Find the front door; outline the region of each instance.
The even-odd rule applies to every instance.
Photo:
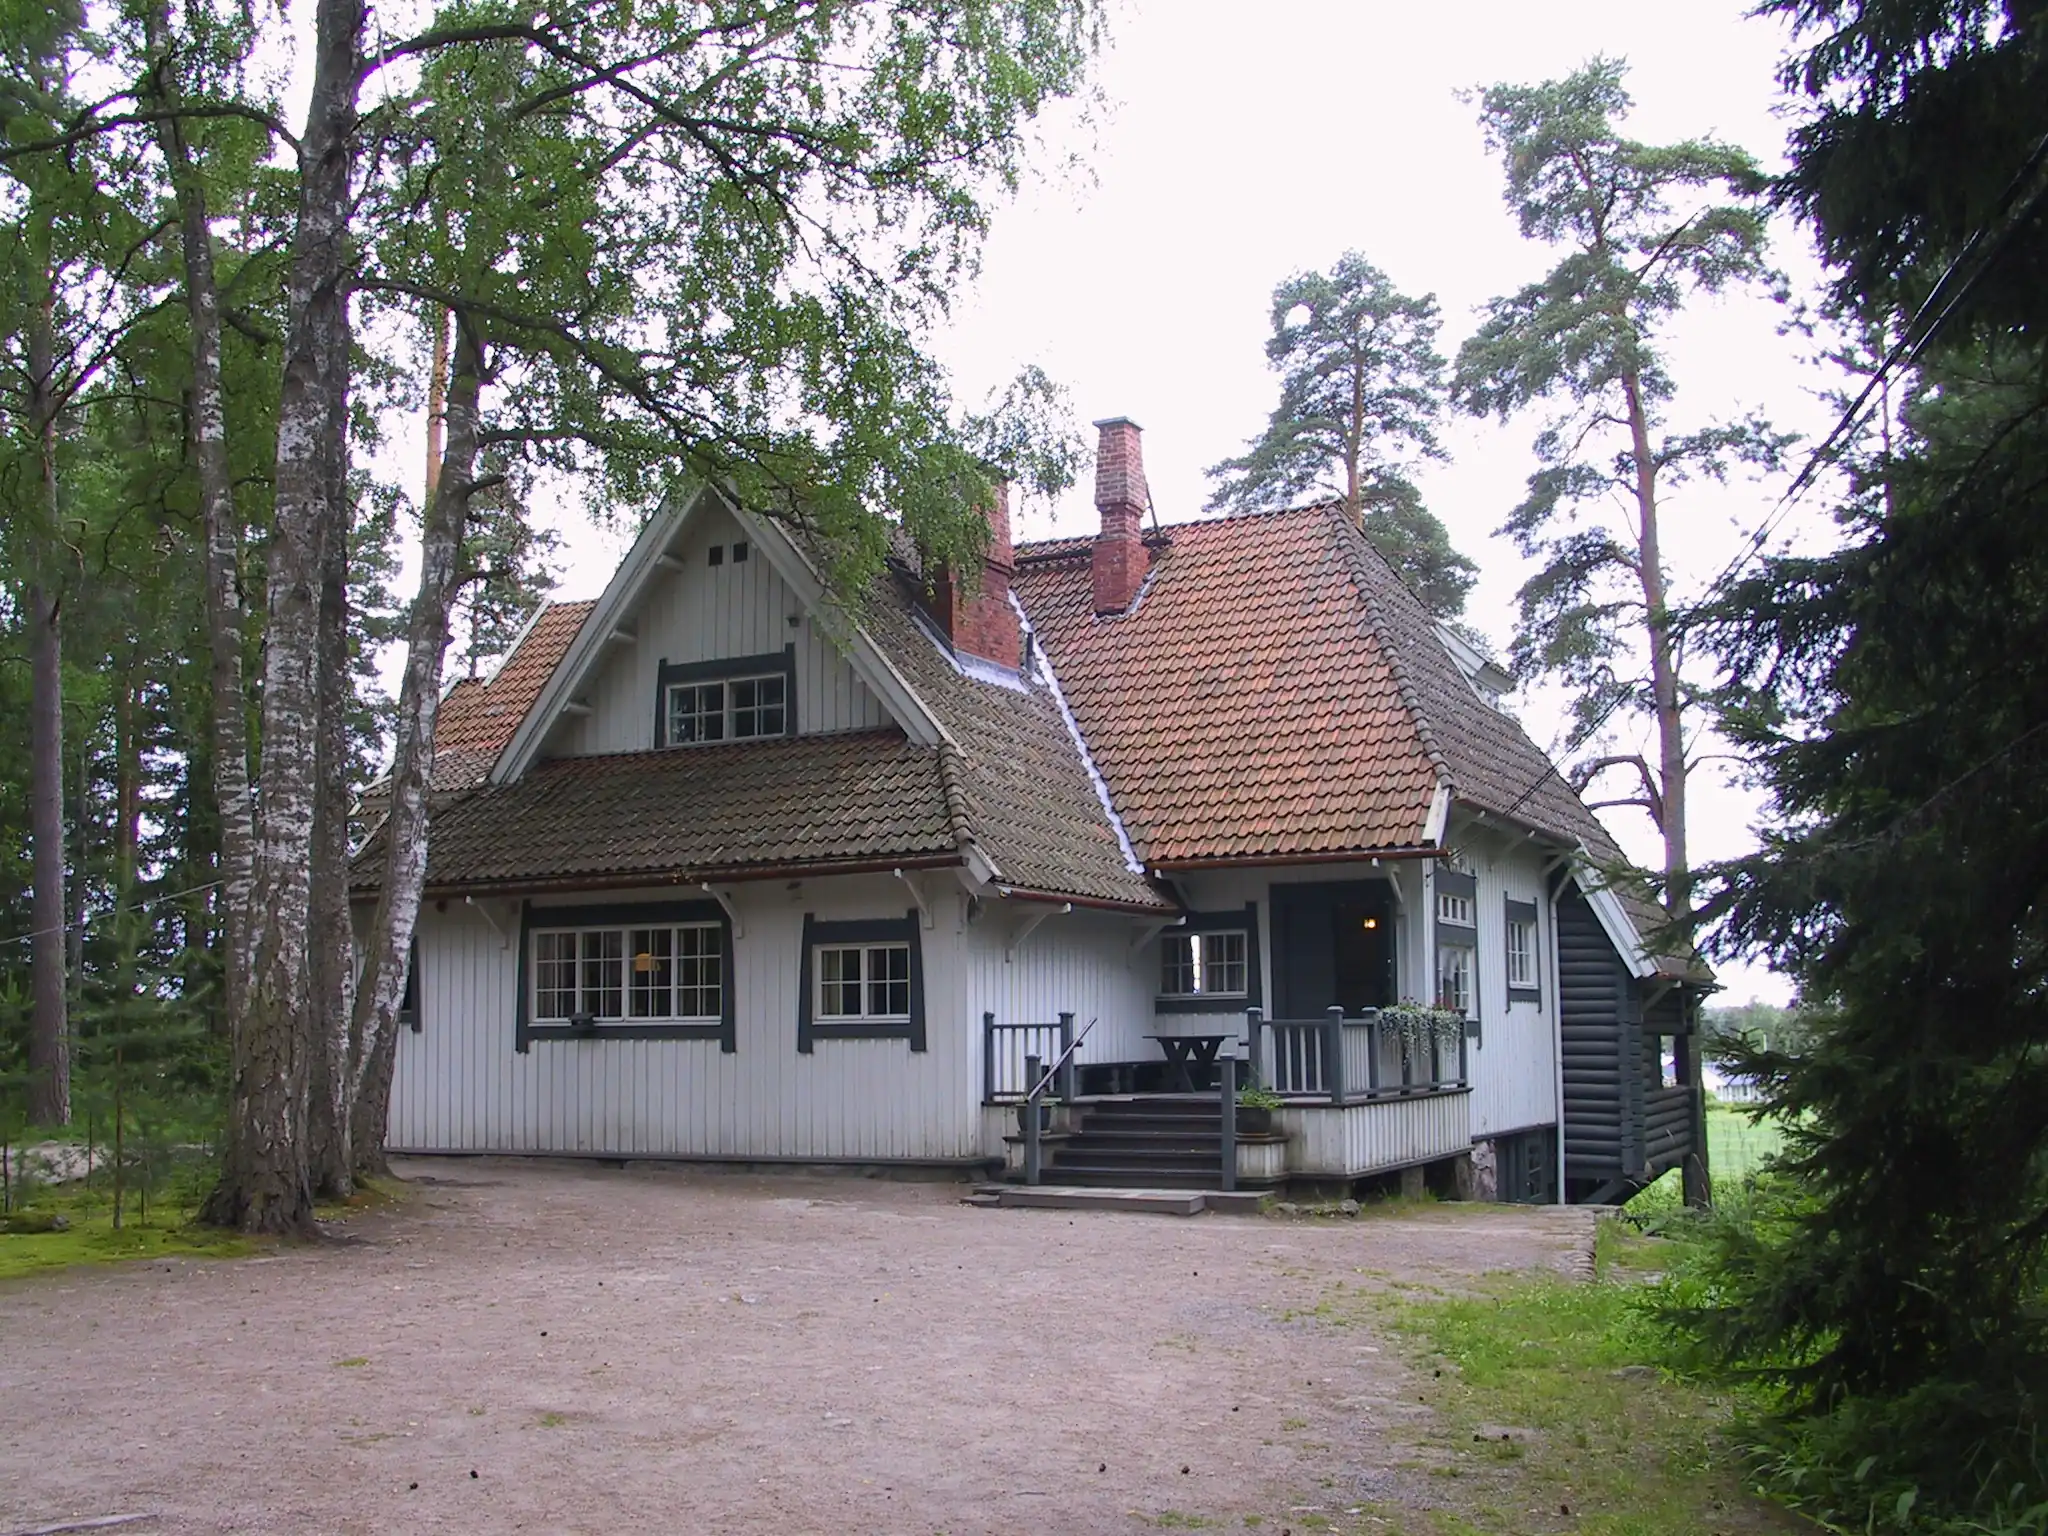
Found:
[[[1351,1017],[1365,1010],[1390,1006],[1397,1000],[1393,994],[1394,974],[1393,915],[1383,886],[1367,895],[1339,900],[1332,905],[1333,949],[1336,990],[1334,1001]]]
[[[1385,880],[1273,885],[1275,1016],[1290,1019],[1314,1018],[1336,1004],[1352,1015],[1364,1008],[1388,1006],[1397,1000],[1394,935],[1394,905]]]

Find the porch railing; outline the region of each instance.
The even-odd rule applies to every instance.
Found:
[[[984,1104],[1023,1103],[1035,1081],[1026,1069],[1031,1060],[1060,1063],[1058,1078],[1050,1085],[1055,1096],[1070,1102],[1074,1096],[1074,1014],[1062,1012],[1053,1023],[998,1023],[993,1012],[984,1013]]]
[[[1246,1010],[1252,1065],[1259,1082],[1285,1100],[1343,1105],[1470,1088],[1468,1046],[1463,1030],[1452,1044],[1432,1034],[1422,1041],[1408,1039],[1376,1009],[1351,1018],[1333,1006],[1322,1018],[1303,1020],[1267,1019],[1259,1008]]]

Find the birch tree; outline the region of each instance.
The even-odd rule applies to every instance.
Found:
[[[1598,803],[1639,808],[1651,818],[1664,842],[1663,894],[1674,943],[1689,945],[1693,908],[1687,834],[1690,692],[1676,635],[1661,516],[1671,489],[1692,479],[1724,479],[1737,465],[1772,468],[1786,442],[1756,418],[1677,431],[1670,425],[1676,386],[1660,347],[1661,332],[1690,299],[1745,285],[1769,285],[1762,173],[1746,151],[1708,138],[1657,147],[1625,138],[1616,123],[1631,107],[1620,62],[1597,59],[1567,78],[1531,86],[1495,85],[1481,94],[1481,125],[1507,171],[1505,198],[1525,237],[1558,249],[1559,261],[1542,279],[1488,304],[1480,329],[1459,351],[1454,388],[1467,410],[1502,417],[1544,404],[1553,410],[1534,441],[1538,468],[1503,529],[1540,568],[1522,586],[1514,659],[1520,674],[1556,674],[1572,687],[1581,740],[1621,710],[1648,718],[1655,736],[1654,759],[1632,752],[1595,757],[1574,774],[1581,789],[1618,770],[1628,775],[1628,791]],[[1707,1200],[1704,1135],[1683,1176],[1689,1203]]]

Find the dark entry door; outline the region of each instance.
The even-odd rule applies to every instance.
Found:
[[[1349,1015],[1363,1008],[1386,1006],[1396,1001],[1394,961],[1394,907],[1385,881],[1325,882],[1272,886],[1275,921],[1275,1006],[1278,1017],[1299,1019],[1315,1017],[1332,1005],[1341,1005]]]
[[[1393,917],[1383,887],[1368,896],[1338,900],[1332,907],[1332,935],[1336,989],[1335,1001],[1349,1015],[1355,1015],[1366,1009],[1390,1006],[1397,1000],[1393,994]]]

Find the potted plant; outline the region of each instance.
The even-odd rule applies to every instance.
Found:
[[[1238,1090],[1236,1101],[1236,1128],[1239,1134],[1263,1135],[1271,1134],[1273,1112],[1284,1106],[1284,1099],[1254,1079]]]

